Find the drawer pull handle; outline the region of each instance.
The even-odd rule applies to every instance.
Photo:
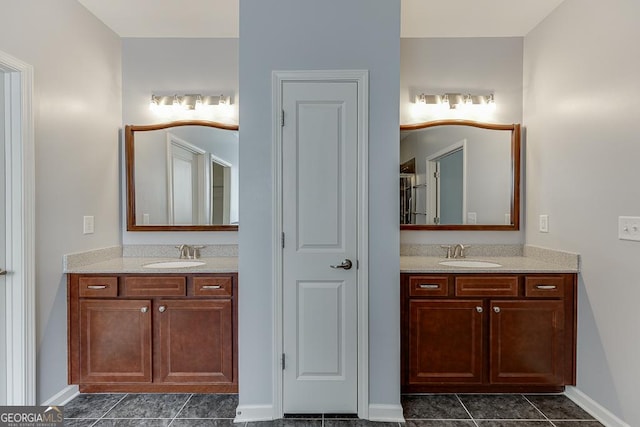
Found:
[[[166,306],[162,306],[161,304],[158,309],[161,313],[166,311]]]
[[[478,313],[482,313],[483,312],[483,308],[481,306],[477,306],[476,309],[476,310]]]
[[[148,307],[144,306],[146,307],[143,307],[139,310],[143,313],[146,313],[148,311]]]
[[[440,287],[440,285],[436,284],[419,284],[418,287],[422,289],[439,289]]]
[[[200,288],[203,289],[220,289],[221,287],[221,285],[204,285]]]
[[[501,310],[500,307],[494,307],[493,309],[495,313],[500,313]]]
[[[555,285],[544,285],[538,284],[540,285],[536,285],[536,289],[545,290],[553,290],[557,289],[557,286]]]
[[[97,290],[105,289],[109,286],[105,285],[88,285],[87,287],[88,289]]]

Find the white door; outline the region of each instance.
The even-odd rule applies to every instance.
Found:
[[[0,399],[0,405],[7,405],[7,384],[6,371],[5,367],[7,362],[6,357],[6,342],[7,338],[6,331],[6,282],[5,278],[6,258],[6,228],[5,211],[7,204],[5,201],[5,187],[6,179],[5,174],[7,170],[5,166],[5,111],[6,107],[5,86],[5,74],[0,70],[0,368]]]
[[[358,413],[357,261],[358,233],[357,213],[358,117],[358,87],[356,82],[331,82],[285,81],[282,86],[282,102],[285,122],[282,132],[282,212],[284,237],[283,260],[283,344],[285,368],[283,372],[283,413]]]

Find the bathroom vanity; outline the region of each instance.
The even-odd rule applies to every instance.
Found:
[[[444,266],[440,257],[401,257],[401,314],[402,392],[561,392],[565,385],[575,384],[576,326],[576,270],[524,257],[496,257],[498,268],[473,268]]]
[[[237,272],[222,268],[207,268],[213,261],[201,262],[204,266],[192,268],[144,268],[140,259],[113,259],[109,268],[97,264],[68,275],[68,379],[70,384],[78,384],[82,392],[237,392]]]

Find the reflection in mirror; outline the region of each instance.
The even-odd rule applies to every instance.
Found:
[[[517,230],[519,226],[519,200],[520,130],[519,125],[498,125],[460,120],[444,120],[435,122],[401,126],[400,143],[400,223],[402,229],[446,229]]]
[[[128,230],[141,231],[178,230],[236,230],[238,223],[238,201],[239,197],[238,178],[239,155],[237,126],[201,121],[186,121],[146,126],[126,126],[126,137],[128,213]]]

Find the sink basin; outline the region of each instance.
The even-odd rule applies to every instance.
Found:
[[[182,268],[186,268],[200,266],[205,264],[205,262],[197,261],[165,261],[161,262],[157,262],[143,265],[144,268],[161,268],[167,269]]]
[[[501,264],[486,261],[468,260],[449,260],[447,261],[442,261],[438,263],[441,265],[456,267],[483,268],[490,268],[501,267]]]

